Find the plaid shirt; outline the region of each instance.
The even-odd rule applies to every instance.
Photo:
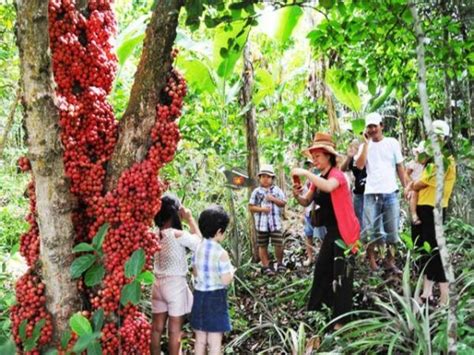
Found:
[[[261,212],[255,212],[254,215],[256,230],[262,232],[273,232],[282,230],[281,221],[281,208],[276,205],[275,203],[267,201],[265,198],[268,193],[279,199],[286,202],[285,195],[279,187],[273,185],[269,188],[257,187],[252,193],[249,204],[261,207],[271,207],[271,212],[267,213]]]
[[[195,283],[195,289],[201,291],[210,291],[227,288],[221,281],[221,276],[233,271],[233,267],[230,261],[222,262],[220,259],[224,250],[222,246],[218,242],[208,239],[203,239],[193,256],[193,266],[196,272]]]

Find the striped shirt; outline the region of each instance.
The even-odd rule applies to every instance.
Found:
[[[267,201],[265,198],[268,193],[279,199],[286,202],[285,195],[279,187],[273,185],[269,188],[257,187],[252,193],[248,204],[260,207],[270,207],[272,211],[268,213],[260,212],[255,212],[254,215],[256,230],[262,232],[270,232],[281,231],[282,227],[281,222],[281,208],[276,205],[275,203]]]
[[[221,276],[233,271],[233,267],[230,261],[222,262],[220,259],[222,255],[225,251],[219,243],[210,239],[203,239],[193,256],[193,266],[196,272],[195,281],[195,289],[201,291],[210,291],[227,288],[221,281]]]

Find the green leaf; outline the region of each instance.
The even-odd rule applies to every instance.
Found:
[[[141,283],[146,285],[150,285],[154,283],[155,278],[152,272],[148,271],[144,271],[146,272],[143,272],[138,276],[136,280]]]
[[[53,348],[54,349],[49,349],[43,354],[46,355],[58,355],[58,350]]]
[[[149,15],[144,15],[139,18],[128,25],[120,34],[117,40],[116,52],[118,60],[120,66],[123,66],[126,61],[131,55],[137,46],[142,43],[143,39],[144,39],[147,22],[149,18]]]
[[[16,347],[15,342],[11,339],[9,339],[4,342],[0,344],[0,354],[11,355],[9,354],[13,355],[17,353],[16,351]]]
[[[93,239],[92,244],[96,250],[97,250],[101,249],[102,245],[108,230],[109,226],[109,224],[108,223],[104,223],[99,229],[97,233]]]
[[[89,268],[85,274],[84,279],[86,286],[90,287],[99,284],[102,280],[105,274],[105,270],[103,266],[99,264],[95,263],[91,268]]]
[[[138,280],[134,280],[133,282],[124,286],[121,292],[121,296],[120,301],[123,306],[126,306],[128,302],[130,302],[134,305],[138,304],[141,294],[141,289],[140,284],[136,281]]]
[[[128,261],[126,262],[125,267],[125,276],[128,278],[132,278],[130,277],[136,276],[141,272],[145,263],[145,254],[144,250],[141,248],[132,253],[132,254]]]
[[[80,243],[74,247],[72,251],[75,253],[80,252],[88,252],[93,251],[95,250],[93,246],[91,244],[85,243]]]
[[[92,254],[87,254],[75,259],[72,264],[70,268],[71,277],[74,279],[79,277],[88,269],[93,265],[97,258],[97,256]]]
[[[351,121],[352,129],[353,132],[355,136],[361,135],[365,128],[365,120],[363,119],[355,119]]]
[[[35,339],[34,341],[33,337],[31,337],[29,338],[23,342],[23,350],[27,352],[31,351],[31,350],[35,349],[36,345],[37,345]]]
[[[429,243],[425,241],[423,244],[423,248],[427,253],[431,253],[431,249],[432,249],[430,244]]]
[[[101,308],[94,312],[94,314],[92,318],[92,322],[94,331],[101,331],[104,321],[104,310]]]
[[[79,313],[75,313],[70,319],[69,323],[71,327],[72,330],[80,337],[92,333],[92,327],[88,319]]]
[[[87,347],[87,355],[102,355],[102,350],[101,346],[99,342],[96,341]]]
[[[345,242],[341,239],[337,239],[335,242],[335,244],[339,247],[344,250],[347,250],[348,248],[348,247]]]
[[[333,7],[335,2],[334,0],[319,0],[319,4],[324,7],[324,8],[329,10],[329,9]]]
[[[207,92],[211,93],[216,91],[216,85],[212,77],[209,69],[202,61],[196,60],[187,60],[180,56],[178,59],[178,65],[183,71],[187,82],[189,86],[195,88],[199,92]]]
[[[331,89],[338,101],[345,105],[355,112],[360,112],[362,105],[362,101],[359,95],[358,91],[357,86],[343,81],[342,76],[340,71],[336,69],[327,69],[325,80],[327,84]]]
[[[79,337],[75,344],[73,348],[73,352],[79,353],[83,351],[91,345],[98,339],[100,338],[101,334],[100,332],[93,332],[95,333],[91,333],[85,334]]]
[[[38,322],[36,323],[34,328],[33,330],[32,337],[36,344],[41,334],[41,331],[44,326],[46,322],[47,321],[43,318]]]
[[[72,335],[70,330],[66,330],[62,335],[60,340],[61,348],[65,350],[67,347],[71,338],[71,334]]]
[[[241,20],[232,23],[230,29],[226,31],[229,25],[224,23],[217,26],[215,30],[213,54],[213,65],[216,70],[218,75],[223,78],[228,78],[233,72],[236,63],[241,56],[242,51],[248,36],[250,28],[245,21]],[[227,49],[227,55],[224,59],[221,54],[221,49],[223,48]],[[233,40],[232,47],[229,46],[229,40]]]
[[[275,34],[275,39],[279,41],[281,44],[285,44],[291,36],[293,31],[297,25],[300,19],[303,14],[303,10],[300,6],[296,5],[297,6],[289,6],[284,8],[280,10],[280,16],[279,21],[278,28]]]
[[[21,341],[24,342],[26,339],[26,335],[27,319],[24,319],[20,324],[19,329],[19,333]]]

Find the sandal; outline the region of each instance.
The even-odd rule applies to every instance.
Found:
[[[267,276],[274,276],[275,274],[275,273],[270,266],[266,266],[268,267],[262,267],[262,274],[266,275]]]
[[[286,272],[287,268],[286,266],[282,264],[278,264],[277,269],[278,272],[282,272],[282,273]]]

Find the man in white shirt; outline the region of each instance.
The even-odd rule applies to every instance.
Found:
[[[371,269],[375,271],[378,267],[374,249],[375,245],[385,242],[388,246],[385,267],[397,274],[402,272],[395,266],[395,247],[399,240],[398,234],[400,213],[400,205],[398,197],[397,174],[403,187],[406,186],[403,158],[399,142],[394,138],[383,136],[383,129],[382,116],[378,113],[371,113],[366,116],[366,130],[364,134],[364,142],[360,147],[355,158],[357,168],[361,169],[366,168],[367,174],[364,196],[364,227],[363,234],[368,245],[367,253]],[[385,236],[380,234],[380,223],[384,225]]]

